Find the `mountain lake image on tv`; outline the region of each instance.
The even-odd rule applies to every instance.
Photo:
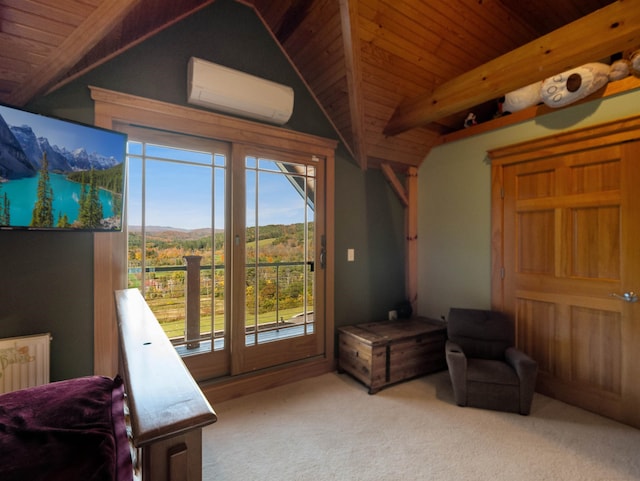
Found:
[[[122,133],[29,112],[0,104],[0,229],[64,230],[97,231],[118,231],[122,229],[123,200],[127,135]]]

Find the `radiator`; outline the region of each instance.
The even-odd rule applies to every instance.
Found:
[[[49,383],[50,376],[50,345],[51,337],[50,333],[29,336],[0,339],[0,394],[38,385]]]

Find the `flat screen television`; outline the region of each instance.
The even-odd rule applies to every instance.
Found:
[[[0,229],[56,230],[65,231],[121,231],[123,220],[127,134],[0,105]]]

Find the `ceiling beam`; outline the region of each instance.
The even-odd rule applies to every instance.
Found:
[[[364,102],[362,96],[362,81],[359,38],[357,0],[339,0],[345,64],[345,71],[349,102],[349,110],[352,129],[352,148],[357,162],[362,170],[366,170],[368,166],[368,157],[365,139],[364,114]]]
[[[620,0],[569,24],[440,85],[436,89],[404,102],[398,106],[384,130],[385,135],[396,135],[413,128],[423,126],[452,114],[458,113],[527,85],[586,63],[595,61],[639,44],[640,40],[640,11],[637,0]]]
[[[122,20],[140,0],[115,0],[111,1],[102,1],[89,17],[64,40],[38,69],[30,73],[27,80],[8,98],[8,102],[17,106],[21,106],[43,91],[71,68],[97,43],[112,29],[114,25]]]
[[[291,2],[290,6],[283,16],[280,25],[274,33],[279,42],[284,45],[297,28],[304,20],[308,15],[311,9],[314,0],[296,0]]]
[[[216,0],[182,0],[172,3],[170,7],[156,8],[157,0],[139,0],[135,8],[131,9],[119,23],[114,24],[112,30],[98,42],[70,69],[62,76],[54,80],[43,93],[47,94],[54,91],[116,57],[127,50],[152,37],[156,34],[213,3]],[[148,14],[153,8],[153,15]]]

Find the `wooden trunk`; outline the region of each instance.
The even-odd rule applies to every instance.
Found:
[[[446,337],[446,327],[443,322],[422,318],[407,320],[373,322],[339,328],[339,372],[347,372],[367,386],[371,395],[389,385],[446,368],[444,349]]]

